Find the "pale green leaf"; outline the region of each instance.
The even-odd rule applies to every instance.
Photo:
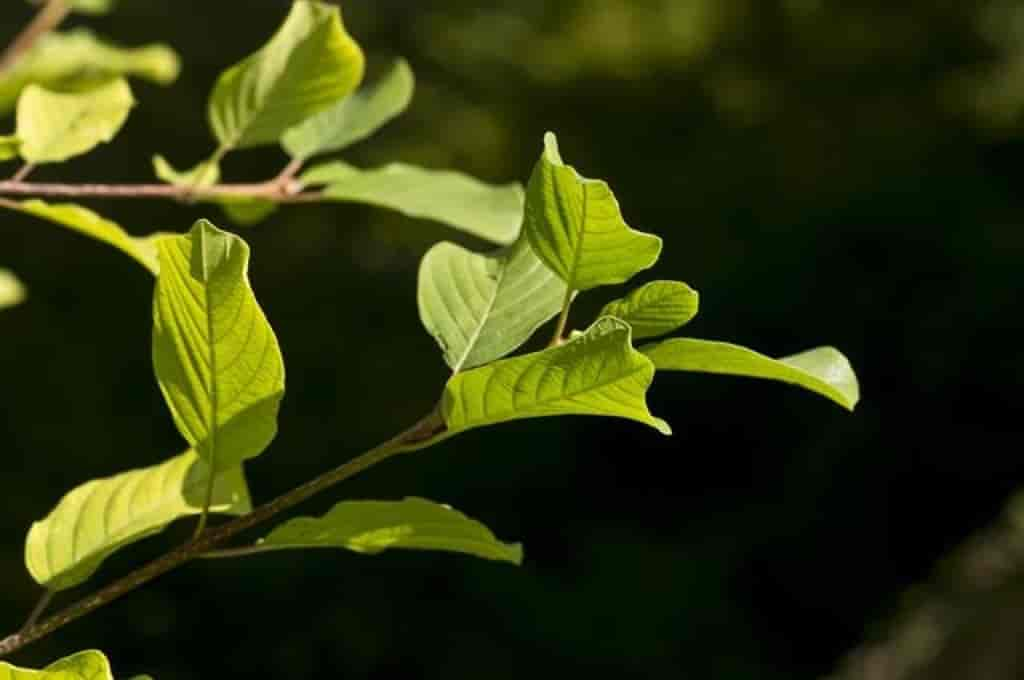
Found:
[[[690,321],[697,314],[699,301],[698,293],[684,283],[673,281],[652,281],[633,291],[625,298],[611,302],[602,309],[600,316],[613,316],[629,323],[633,330],[634,339],[655,337],[672,332]]]
[[[224,469],[261,454],[276,435],[278,407],[284,392],[284,365],[277,339],[254,295],[248,279],[249,246],[238,236],[219,230],[206,220],[199,220],[187,235],[160,237],[156,242],[161,265],[154,295],[153,361],[158,382],[179,430],[192,447],[217,469]]]
[[[535,256],[525,238],[521,238],[514,245],[490,254],[478,254],[448,242],[437,243],[424,257],[419,270],[418,303],[421,320],[428,331],[439,343],[449,366],[455,371],[472,368],[503,357],[520,346],[544,323],[560,311],[566,292],[565,284]]]
[[[242,148],[277,142],[288,129],[329,106],[355,89],[363,77],[364,59],[361,49],[345,30],[338,7],[319,2],[299,0],[294,3],[285,23],[265,46],[223,73],[216,83],[209,102],[209,119],[216,137],[223,148]]]
[[[115,0],[70,0],[69,4],[74,11],[86,14],[104,14],[110,12],[116,4]],[[40,5],[40,0],[29,0],[29,4]]]
[[[125,48],[100,39],[87,29],[79,28],[65,33],[54,32],[44,36],[7,71],[0,75],[0,114],[10,111],[27,84],[36,83],[51,89],[63,90],[80,89],[90,84],[96,84],[117,76],[137,77],[165,85],[175,81],[180,71],[180,60],[174,51],[166,45],[156,44],[133,48]]]
[[[859,399],[859,388],[856,376],[847,358],[833,347],[820,347],[779,359],[773,359],[743,347],[722,342],[683,338],[674,338],[640,348],[642,352],[651,358],[658,370],[676,370],[742,376],[775,380],[799,386],[827,397],[849,410],[853,410]]]
[[[217,200],[224,212],[232,222],[241,226],[250,226],[260,223],[272,214],[278,209],[278,204],[266,199],[247,197],[222,197]]]
[[[453,376],[446,386],[442,400],[442,413],[450,434],[478,427],[525,418],[577,414],[628,418],[651,426],[665,434],[672,432],[666,422],[651,415],[646,404],[646,392],[654,377],[655,369],[651,361],[632,347],[629,324],[611,317],[601,318],[583,334],[556,347],[539,352],[503,360]]]
[[[368,137],[407,108],[412,98],[414,87],[414,76],[406,61],[399,58],[383,78],[345,98],[287,131],[282,138],[282,145],[292,157],[305,160],[315,155],[336,152]]]
[[[209,480],[210,466],[190,450],[161,464],[86,483],[69,492],[46,518],[33,524],[26,539],[25,556],[27,568],[37,582],[53,592],[70,588],[87,580],[107,557],[123,547],[159,532],[177,519],[201,513]],[[250,497],[241,466],[235,466],[217,473],[210,511],[242,516],[251,510]]]
[[[0,268],[0,309],[12,307],[21,303],[26,298],[26,292],[24,286],[21,282],[13,273],[8,270]]]
[[[365,554],[376,554],[388,549],[436,550],[467,554],[487,559],[510,562],[519,565],[522,561],[521,545],[501,543],[486,526],[447,506],[419,498],[407,498],[398,502],[375,501],[347,501],[337,504],[322,518],[301,517],[291,520],[276,528],[255,546],[260,550],[273,550],[303,548],[342,548]]]
[[[40,200],[32,200],[20,202],[1,200],[0,205],[24,213],[61,225],[117,248],[130,256],[156,276],[159,266],[154,240],[158,235],[143,237],[133,237],[123,230],[119,225],[100,216],[88,209],[75,204],[48,204]]]
[[[518,184],[490,185],[458,172],[429,170],[405,164],[395,163],[374,169],[363,170],[341,162],[332,162],[312,167],[301,176],[305,185],[325,185],[324,198],[330,200],[363,203],[391,209],[412,217],[436,221],[497,244],[508,245],[515,241],[521,227],[523,210],[523,190]]]
[[[20,139],[15,135],[2,135],[0,138],[0,161],[5,161],[13,159],[19,156]]]
[[[135,102],[127,82],[122,79],[116,79],[88,91],[69,93],[52,92],[38,85],[29,85],[22,93],[17,106],[17,136],[21,141],[19,153],[27,161],[36,164],[58,162],[89,151],[100,143],[109,142],[121,128]]]
[[[201,162],[189,170],[180,171],[175,168],[161,155],[153,155],[152,160],[153,169],[156,176],[164,182],[178,186],[189,186],[195,188],[200,188],[215,185],[220,181],[221,173],[219,164],[215,157]]]
[[[96,650],[89,650],[74,654],[51,664],[42,670],[33,670],[17,667],[5,662],[0,661],[0,680],[113,680],[112,672],[107,658],[100,652]]]
[[[623,220],[617,200],[606,182],[583,178],[571,167],[562,162],[554,134],[545,135],[545,150],[533,172],[527,188],[524,229],[537,255],[563,279],[572,290],[586,290],[603,285],[621,283],[654,264],[660,255],[662,242],[659,237],[630,229]]]

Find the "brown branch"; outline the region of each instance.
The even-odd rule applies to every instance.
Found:
[[[10,44],[0,56],[0,75],[13,67],[21,57],[31,49],[39,39],[56,28],[67,17],[71,10],[70,5],[64,0],[48,0],[34,18]]]
[[[80,184],[29,182],[13,180],[0,181],[0,196],[15,196],[61,198],[161,198],[184,201],[223,198],[257,198],[284,203],[314,202],[322,198],[322,192],[304,192],[292,182],[281,184],[275,180],[270,182],[241,184],[225,184],[197,188],[167,184]]]

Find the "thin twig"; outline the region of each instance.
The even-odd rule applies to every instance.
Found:
[[[161,198],[183,201],[209,199],[224,197],[261,198],[278,202],[291,203],[319,201],[323,195],[319,192],[310,192],[291,194],[272,182],[236,184],[224,184],[198,188],[166,184],[82,184],[27,182],[12,180],[0,181],[0,196],[29,196],[55,198]]]
[[[559,317],[551,340],[548,347],[554,347],[560,345],[564,342],[564,334],[567,326],[568,316],[570,310],[573,297],[573,292],[570,288],[566,293],[563,303],[561,313]]]
[[[35,169],[35,165],[32,163],[24,163],[19,170],[12,176],[11,181],[16,182],[24,182],[30,173]]]
[[[64,0],[49,0],[40,10],[33,19],[9,45],[0,56],[0,75],[13,67],[21,57],[31,49],[39,39],[59,26],[71,11],[70,5]]]
[[[51,590],[46,590],[33,609],[26,621],[22,626],[21,631],[28,629],[35,625],[38,620],[51,602],[55,592]]]

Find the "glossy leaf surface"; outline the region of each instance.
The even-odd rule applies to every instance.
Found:
[[[672,332],[690,321],[698,311],[699,298],[697,292],[684,283],[673,281],[653,281],[638,288],[622,299],[611,302],[602,309],[600,316],[613,316],[629,323],[633,330],[634,339],[655,337]]]

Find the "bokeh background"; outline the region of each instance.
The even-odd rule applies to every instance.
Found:
[[[120,675],[148,672],[159,680],[194,678],[520,678],[527,674],[764,680],[823,677],[914,602],[907,588],[933,578],[936,562],[976,531],[997,521],[1024,475],[1020,451],[1024,234],[1024,3],[1017,0],[556,0],[345,0],[346,24],[367,50],[371,71],[404,54],[418,75],[418,91],[408,114],[346,155],[359,165],[401,160],[470,172],[492,181],[526,180],[547,129],[558,132],[564,156],[587,175],[609,180],[631,225],[666,237],[665,255],[646,278],[681,278],[701,291],[703,311],[686,332],[783,355],[824,343],[842,348],[859,371],[864,399],[854,415],[788,386],[709,376],[660,374],[651,393],[652,410],[674,424],[672,439],[634,424],[580,419],[539,420],[476,432],[374,470],[301,508],[319,514],[340,499],[419,495],[451,504],[489,523],[500,537],[524,542],[528,559],[521,569],[448,555],[393,553],[371,558],[325,551],[192,564],[26,650],[12,660],[31,666],[91,646],[106,650]],[[151,278],[114,250],[41,222],[7,213],[0,220],[0,264],[19,273],[30,288],[30,301],[0,317],[0,480],[0,629],[16,629],[39,593],[22,567],[23,534],[65,491],[87,479],[157,462],[183,448],[153,380],[149,355]],[[248,468],[256,499],[265,501],[385,438],[430,409],[446,376],[444,361],[416,317],[415,284],[419,257],[440,238],[483,247],[443,227],[356,205],[287,208],[244,235],[253,246],[253,284],[282,342],[290,383],[275,445]],[[110,17],[73,19],[125,44],[168,41],[183,55],[184,72],[170,89],[136,83],[139,105],[116,142],[37,178],[146,182],[156,151],[184,167],[209,153],[204,101],[217,73],[263,43],[287,11],[287,0],[126,0]],[[90,201],[88,205],[139,233],[185,228],[212,209],[167,203]],[[109,560],[96,581],[111,579],[189,535],[186,522]],[[285,157],[274,149],[235,154],[225,165],[230,179],[263,179],[280,169]],[[29,6],[7,1],[0,10],[0,39],[10,38],[32,14]],[[583,296],[571,319],[581,327],[618,289]],[[1020,654],[984,678],[1024,677]]]

